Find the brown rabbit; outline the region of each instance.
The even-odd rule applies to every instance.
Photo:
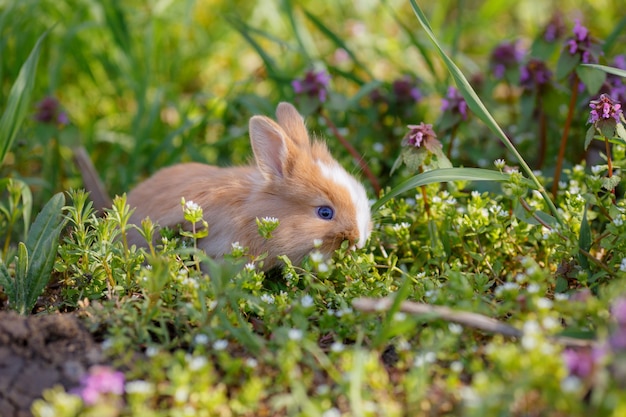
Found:
[[[263,270],[278,265],[277,255],[287,255],[294,263],[298,263],[315,248],[314,241],[320,242],[319,251],[326,255],[332,254],[344,240],[350,241],[353,247],[363,247],[371,232],[371,221],[368,201],[364,187],[332,158],[324,143],[316,141],[311,143],[302,117],[290,103],[280,103],[277,108],[277,123],[265,116],[253,116],[249,123],[250,138],[256,165],[239,167],[223,168],[196,163],[184,163],[162,169],[140,184],[128,194],[128,204],[135,209],[130,222],[138,225],[147,216],[160,226],[174,227],[180,224],[189,231],[190,225],[185,222],[181,205],[181,197],[202,207],[209,229],[209,236],[199,240],[198,246],[212,257],[219,258],[231,251],[234,241],[247,248],[253,256],[268,253]],[[256,218],[273,217],[278,219],[279,225],[269,240],[259,236]],[[143,246],[146,242],[134,230],[129,236],[129,243]]]

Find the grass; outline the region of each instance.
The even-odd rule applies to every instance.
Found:
[[[0,216],[4,309],[17,306],[8,280],[21,273],[31,211],[37,213],[60,190],[68,196],[63,212],[68,223],[60,239],[51,280],[59,285],[60,296],[26,313],[75,313],[103,345],[108,367],[87,374],[77,394],[56,386],[32,406],[34,415],[307,415],[468,415],[620,415],[625,409],[623,358],[626,327],[626,202],[621,178],[626,152],[622,117],[589,123],[589,102],[624,85],[624,71],[617,68],[625,21],[614,13],[619,4],[558,3],[448,2],[385,1],[360,4],[270,1],[229,3],[210,0],[158,3],[27,0],[0,4],[0,49],[9,59],[0,61],[2,120],[2,149]],[[236,244],[224,262],[217,263],[195,250],[196,233],[182,238],[169,234],[148,250],[126,245],[128,209],[122,196],[100,217],[95,215],[71,156],[76,146],[84,146],[112,196],[123,192],[160,167],[184,161],[239,165],[249,160],[247,121],[252,114],[272,114],[277,101],[293,101],[305,116],[310,130],[326,138],[331,150],[347,169],[362,176],[373,204],[374,231],[365,248],[355,251],[340,249],[330,261],[312,255],[303,263],[266,273]],[[593,37],[576,40],[600,56],[585,67],[582,54],[567,53],[577,15]],[[331,82],[314,85],[315,95],[296,94],[292,81],[305,82],[305,73],[329,73]],[[431,123],[436,136],[420,136],[429,147],[407,146],[408,126]],[[542,33],[555,11],[561,11],[562,31],[554,42]],[[521,72],[550,70],[549,82],[520,82]],[[100,385],[96,401],[85,400],[89,384]],[[24,84],[19,71],[24,63],[31,76]],[[572,94],[574,74],[585,85]],[[141,231],[149,237],[153,226],[147,221]],[[39,50],[39,66],[27,56]],[[514,39],[523,53],[516,59]]]

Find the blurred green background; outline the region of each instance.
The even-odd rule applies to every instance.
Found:
[[[271,115],[280,100],[295,100],[291,82],[313,68],[325,68],[331,75],[331,98],[326,106],[340,129],[367,159],[383,185],[389,184],[389,167],[397,156],[404,126],[422,121],[432,123],[439,112],[439,101],[452,82],[418,24],[408,1],[268,1],[164,0],[160,1],[82,0],[0,0],[0,105],[4,105],[11,85],[38,37],[47,29],[53,28],[43,46],[33,97],[33,115],[38,101],[52,95],[70,121],[67,125],[38,123],[30,117],[0,175],[18,177],[33,185],[36,202],[44,202],[56,191],[83,186],[72,160],[72,149],[80,143],[86,148],[111,194],[123,192],[160,167],[184,160],[195,160],[215,164],[239,164],[248,161],[247,118],[256,113]],[[622,6],[618,0],[580,1],[452,1],[418,2],[429,17],[433,30],[469,78],[486,70],[491,50],[501,41],[521,39],[527,47],[556,12],[562,13],[569,34],[575,18],[580,18],[596,37],[605,38],[615,29]],[[424,97],[420,103],[400,111],[378,108],[363,100],[372,90],[408,74],[415,78]],[[477,130],[467,144],[466,167],[485,154],[476,146],[499,147],[496,141],[479,140]],[[338,144],[329,139],[332,150],[352,172],[359,169]],[[314,132],[330,136],[319,119],[312,117],[306,120]],[[621,44],[614,44],[616,54]]]

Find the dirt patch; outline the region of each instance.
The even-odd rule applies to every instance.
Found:
[[[101,361],[101,353],[98,345],[75,317],[69,314],[42,315],[23,317],[13,312],[0,311],[0,416],[5,417],[31,416],[30,408],[33,401],[41,396],[44,389],[60,384],[67,389],[77,386],[81,378],[90,366]]]

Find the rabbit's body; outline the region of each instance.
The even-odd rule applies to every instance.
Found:
[[[328,256],[345,240],[349,240],[354,246],[363,247],[371,229],[369,205],[363,186],[343,169],[330,155],[325,145],[319,142],[310,143],[302,118],[291,104],[281,103],[277,110],[278,124],[265,116],[254,116],[250,121],[250,135],[257,166],[222,168],[196,163],[179,164],[161,170],[128,193],[128,204],[135,209],[130,222],[138,225],[146,216],[161,226],[174,227],[179,224],[188,230],[191,226],[184,221],[180,198],[193,202],[203,207],[204,219],[209,223],[209,235],[199,241],[199,246],[210,256],[218,258],[232,250],[232,244],[236,242],[245,247],[254,255],[269,253],[263,268],[267,269],[277,265],[277,255],[287,255],[298,264],[315,246],[314,241],[322,242],[318,249]],[[256,220],[265,217],[278,218],[279,224],[270,240],[259,235]],[[130,233],[129,243],[140,245],[144,243],[138,233]]]

